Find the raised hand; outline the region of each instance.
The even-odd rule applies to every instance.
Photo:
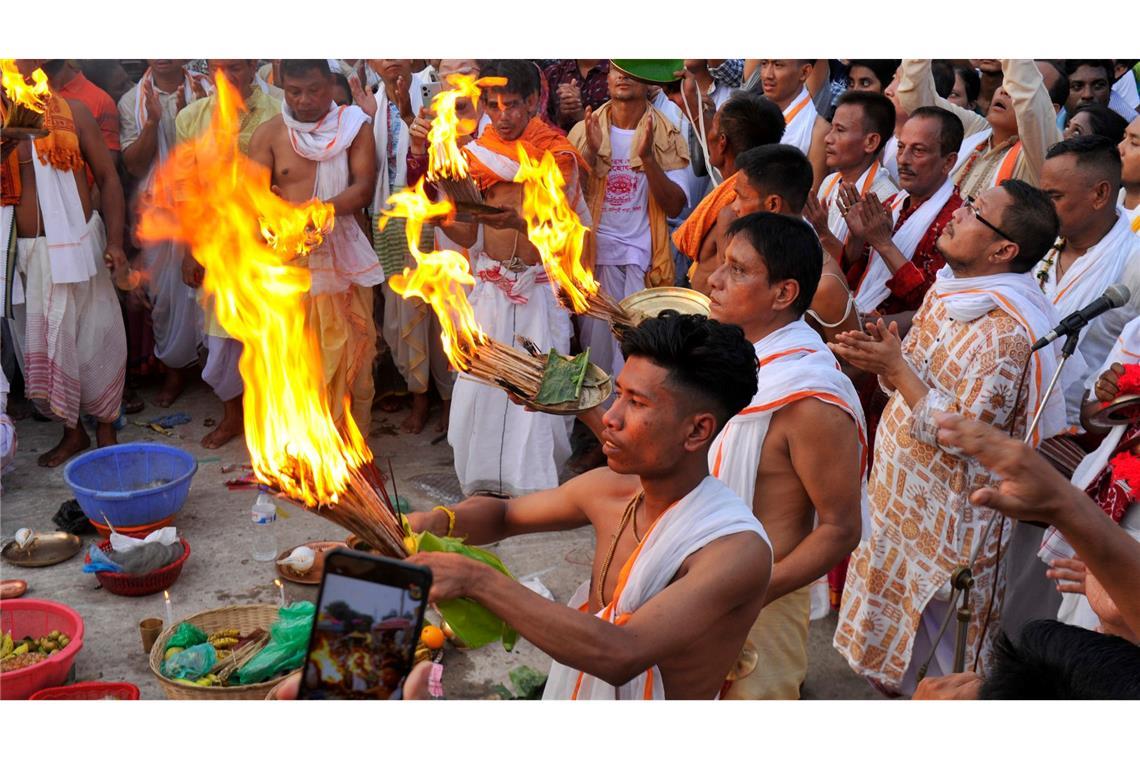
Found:
[[[641,159],[643,165],[649,164],[655,160],[654,153],[654,119],[653,114],[651,111],[646,114],[644,122],[645,128],[636,147],[636,156]]]
[[[162,113],[162,106],[156,89],[151,80],[145,80],[141,91],[144,101],[147,119],[147,123],[157,124],[161,121]],[[179,93],[181,94],[183,88],[179,87]]]
[[[1108,403],[1116,399],[1119,394],[1118,386],[1120,378],[1124,375],[1124,368],[1121,363],[1116,362],[1102,374],[1095,384],[1095,393],[1097,400],[1104,403]]]
[[[813,228],[820,237],[830,232],[828,221],[830,201],[826,198],[821,201],[814,193],[809,193],[806,202],[803,213],[803,217],[811,224]]]
[[[592,108],[586,107],[584,117],[588,150],[591,154],[590,158],[593,159],[597,154],[602,142],[602,133],[600,121],[597,116],[593,114]]]
[[[359,78],[354,73],[349,79],[350,91],[352,95],[354,104],[361,108],[364,112],[374,119],[378,109],[378,104],[374,93],[363,87]]]
[[[410,137],[410,152],[414,155],[422,155],[426,153],[428,134],[431,128],[431,117],[429,109],[425,108],[420,109],[419,113],[413,121],[409,129]]]

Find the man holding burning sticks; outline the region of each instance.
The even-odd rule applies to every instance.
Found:
[[[237,368],[242,349],[241,343],[231,338],[218,321],[211,301],[205,304],[205,327],[208,357],[202,376],[223,402],[223,418],[202,440],[202,447],[211,449],[220,447],[242,433],[242,379]],[[280,113],[281,104],[254,85],[256,61],[239,59],[210,60],[211,72],[223,74],[242,97],[245,111],[240,122],[239,147],[244,152],[248,152],[254,131],[262,124]],[[175,119],[178,143],[185,143],[208,131],[219,98],[216,93],[185,107]],[[202,266],[190,255],[183,258],[183,278],[187,285],[196,288],[201,287],[205,272]],[[194,166],[185,166],[186,171],[195,171]]]
[[[123,249],[124,197],[118,176],[95,119],[83,104],[48,92],[45,77],[37,109],[47,134],[35,139],[5,138],[2,147],[3,216],[0,220],[0,282],[5,316],[11,319],[13,340],[26,382],[26,395],[44,412],[63,422],[65,429],[60,443],[37,459],[40,466],[55,467],[91,445],[79,415],[90,414],[97,422],[96,439],[99,447],[116,443],[115,422],[119,416],[125,375],[126,338],[119,306],[111,281],[125,287],[129,269]],[[3,61],[14,88],[29,81],[44,61]],[[6,114],[23,99],[6,90],[4,108]],[[91,201],[95,191],[86,176],[90,169],[102,204],[98,214]]]
[[[728,419],[742,409],[756,389],[755,355],[739,329],[700,317],[673,315],[650,319],[626,334],[622,346],[627,361],[616,383],[617,397],[604,418],[604,446],[610,467],[592,470],[554,490],[510,500],[476,497],[456,506],[453,517],[441,510],[410,515],[413,530],[466,536],[471,543],[490,543],[511,535],[594,526],[599,546],[608,548],[593,559],[591,578],[581,585],[567,607],[549,601],[488,566],[458,554],[420,553],[409,559],[433,570],[432,600],[468,597],[478,601],[555,659],[544,697],[554,699],[706,699],[716,697],[762,603],[771,570],[771,551],[762,527],[739,497],[708,473],[708,447]]]
[[[284,103],[282,113],[261,125],[251,140],[250,157],[271,169],[274,192],[296,205],[316,197],[333,205],[337,221],[322,245],[306,257],[312,277],[309,302],[309,322],[320,342],[324,376],[335,421],[341,422],[345,397],[351,398],[351,412],[358,429],[368,434],[374,390],[371,366],[376,355],[376,331],[372,313],[372,287],[384,281],[384,272],[366,235],[367,225],[364,209],[372,199],[376,176],[373,135],[366,127],[370,118],[357,106],[335,106],[332,97],[333,79],[325,59],[282,61],[281,69]]]
[[[483,227],[483,250],[473,254],[471,266],[476,282],[469,297],[475,316],[487,336],[509,346],[515,344],[515,335],[527,336],[542,352],[553,348],[566,355],[569,351],[571,328],[569,315],[556,301],[536,248],[528,240],[526,223],[519,214],[522,208],[522,185],[513,181],[519,168],[519,148],[536,160],[551,151],[566,182],[566,192],[586,224],[589,219],[578,180],[586,168],[576,150],[562,135],[536,117],[529,117],[538,96],[538,74],[529,62],[518,60],[495,60],[481,68],[482,77],[505,77],[508,84],[485,90],[485,106],[492,123],[477,140],[464,148],[472,177],[483,194],[485,203],[503,211],[480,216]],[[516,496],[558,486],[558,471],[570,455],[569,419],[528,411],[512,403],[501,389],[484,386],[462,374],[455,384],[448,438],[453,449],[457,475],[464,493],[486,492]],[[476,243],[478,230],[475,224],[455,224],[443,228],[457,244],[468,247]]]

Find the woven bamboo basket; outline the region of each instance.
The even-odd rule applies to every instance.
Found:
[[[149,660],[150,669],[169,699],[184,700],[263,700],[272,688],[289,676],[291,672],[262,683],[239,686],[217,687],[200,687],[179,683],[162,675],[160,669],[166,649],[166,643],[172,636],[180,623],[187,622],[201,629],[208,635],[221,630],[237,628],[245,635],[258,628],[268,631],[271,624],[277,620],[279,607],[268,604],[223,607],[198,613],[182,620],[163,631],[152,648]]]

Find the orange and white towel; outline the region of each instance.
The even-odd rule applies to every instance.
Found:
[[[597,613],[597,617],[616,625],[623,625],[636,611],[668,586],[685,559],[716,539],[737,533],[754,532],[770,544],[763,527],[737,495],[710,475],[688,494],[665,511],[650,527],[622,568],[612,602]],[[543,699],[637,700],[666,698],[661,673],[656,665],[622,685],[614,686],[597,677],[556,662],[552,664]],[[568,604],[581,609],[588,598],[590,583],[588,579],[577,590]]]
[[[811,147],[813,130],[816,122],[817,111],[807,88],[803,87],[796,97],[783,112],[786,126],[781,140],[782,144],[795,146],[807,155]]]
[[[840,407],[852,417],[858,428],[863,485],[861,503],[863,530],[867,531],[869,510],[866,492],[867,463],[868,459],[866,424],[857,391],[819,335],[801,319],[783,327],[757,342],[755,348],[759,367],[757,392],[748,406],[728,422],[710,448],[709,457],[710,471],[751,507],[754,499],[757,473],[764,441],[773,415],[782,408],[803,398],[813,398]]]

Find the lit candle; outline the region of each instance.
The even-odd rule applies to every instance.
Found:
[[[164,619],[166,627],[169,628],[173,623],[172,602],[168,591],[164,590]]]
[[[274,579],[274,583],[278,589],[279,603],[279,607],[284,607],[286,603],[285,593],[283,583],[278,579]]]

